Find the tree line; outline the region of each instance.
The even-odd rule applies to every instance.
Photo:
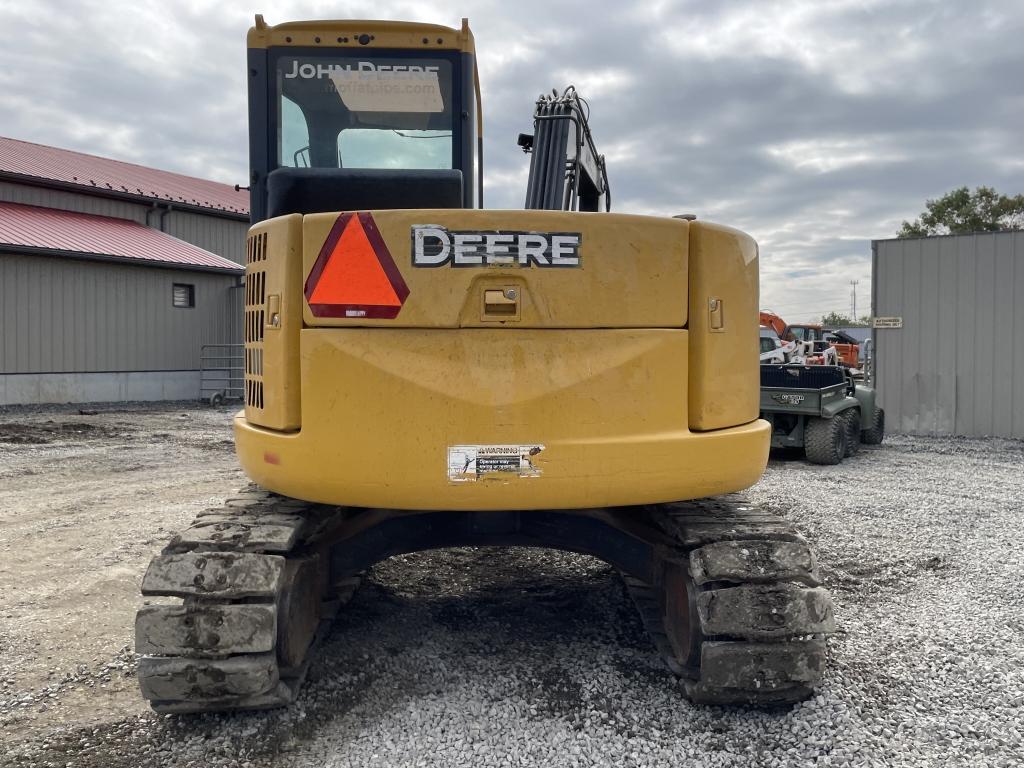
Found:
[[[1024,193],[1012,196],[999,193],[992,187],[980,186],[971,191],[966,185],[953,190],[939,198],[926,200],[924,212],[914,221],[903,221],[897,234],[898,239],[940,235],[1017,230],[1024,228]],[[833,311],[822,316],[821,324],[826,327],[870,327],[872,317],[864,316],[855,320],[846,314]]]
[[[999,193],[991,187],[979,186],[972,192],[965,186],[954,190],[939,198],[926,201],[925,211],[913,222],[904,221],[896,237],[907,238],[939,235],[1012,230],[1024,228],[1024,195],[1009,196]]]

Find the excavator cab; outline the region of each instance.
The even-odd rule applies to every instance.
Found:
[[[398,22],[361,22],[338,25],[322,22],[297,23],[271,28],[259,17],[250,34],[248,57],[249,91],[251,220],[254,224],[277,216],[360,209],[482,208],[482,143],[478,81],[473,38],[465,19],[461,30],[417,24],[415,31]]]

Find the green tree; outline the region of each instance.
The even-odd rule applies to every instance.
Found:
[[[913,222],[903,221],[897,236],[903,238],[935,235],[1018,229],[1024,226],[1024,195],[1009,196],[1000,194],[990,187],[977,187],[972,193],[966,186],[953,190],[940,198],[926,201],[926,210]]]
[[[850,317],[841,313],[834,311],[824,315],[821,319],[821,325],[827,328],[832,328],[850,326],[854,324]]]

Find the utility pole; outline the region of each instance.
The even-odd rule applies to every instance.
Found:
[[[858,323],[857,306],[856,294],[857,286],[859,281],[853,280],[849,282],[852,287],[852,320],[854,323]]]

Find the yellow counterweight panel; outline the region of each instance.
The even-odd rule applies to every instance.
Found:
[[[690,355],[689,360],[689,427],[694,430],[713,430],[751,422],[759,417],[758,329],[758,249],[754,240],[738,230],[704,222],[694,222],[690,225],[689,302]]]
[[[705,435],[692,434],[687,427],[687,332],[683,330],[542,330],[329,329],[301,331],[303,428],[290,434],[265,430],[236,418],[236,441],[243,468],[257,483],[284,494],[327,503],[412,509],[510,509],[571,508],[659,502],[729,492],[750,486],[761,475],[768,450],[767,423],[758,422]],[[531,460],[539,476],[499,472],[466,482],[449,479],[448,448],[466,445],[544,446]]]
[[[390,210],[370,214],[410,292],[397,316],[389,320],[360,317],[316,317],[307,303],[303,318],[306,326],[358,326],[440,328],[474,327],[549,328],[683,328],[687,320],[688,222],[679,219],[607,213],[571,213],[544,211]],[[459,266],[419,267],[413,265],[413,226],[435,225],[453,233],[571,233],[580,237],[579,267]],[[304,274],[309,275],[338,217],[338,213],[305,215],[303,224]],[[485,290],[504,287],[517,289],[520,312],[513,320],[487,318],[481,310]],[[515,253],[515,244],[505,246]]]

